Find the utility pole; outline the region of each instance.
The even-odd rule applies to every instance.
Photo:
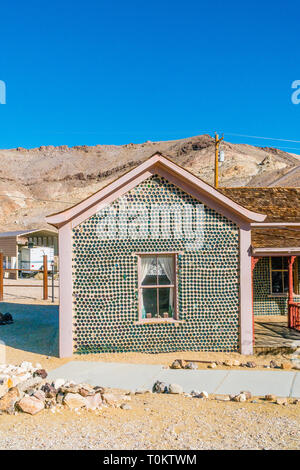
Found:
[[[215,133],[215,174],[214,185],[216,189],[218,188],[219,184],[219,176],[218,172],[219,168],[219,147],[220,143],[224,138],[224,136],[222,136],[219,140],[219,137],[217,133]]]

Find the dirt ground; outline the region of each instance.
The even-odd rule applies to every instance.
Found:
[[[36,277],[37,278],[20,278],[16,280],[12,279],[4,279],[4,302],[20,302],[30,304],[44,304],[50,303],[56,305],[58,304],[59,296],[59,281],[57,280],[54,281],[54,303],[52,303],[52,282],[49,276],[48,283],[48,291],[49,301],[43,301],[43,283],[41,279]]]
[[[105,408],[97,412],[82,411],[78,412],[64,411],[54,414],[49,410],[45,410],[35,416],[20,414],[15,416],[1,415],[0,420],[0,449],[175,449],[186,450],[199,449],[300,449],[300,405],[291,404],[283,406],[261,401],[253,403],[220,402],[212,399],[204,400],[173,395],[145,394],[132,396],[129,410],[117,408]]]
[[[257,369],[262,369],[264,365],[268,365],[272,359],[281,364],[283,362],[285,363],[290,361],[290,354],[264,354],[248,356],[242,355],[238,353],[198,352],[191,351],[187,352],[162,353],[158,354],[147,354],[131,352],[125,353],[106,353],[79,355],[76,354],[69,358],[59,358],[42,355],[30,352],[26,352],[7,346],[6,349],[6,363],[18,364],[25,360],[34,363],[40,363],[46,370],[51,370],[73,360],[86,361],[121,362],[125,363],[144,364],[160,364],[167,367],[176,359],[182,359],[186,361],[198,361],[197,365],[199,369],[206,369],[208,365],[207,361],[224,361],[232,359],[236,359],[243,363],[250,361],[254,361],[257,365]],[[218,369],[229,369],[225,366],[217,366]],[[242,367],[234,367],[234,369],[242,369]]]
[[[103,408],[97,412],[61,410],[54,413],[50,410],[45,410],[35,416],[23,414],[0,416],[0,449],[167,449],[191,450],[196,449],[300,449],[300,404],[277,405],[255,398],[255,403],[240,403],[216,401],[212,395],[207,401],[184,396],[149,394],[132,396],[129,410],[118,408]],[[251,356],[243,356],[238,353],[181,352],[160,354],[122,353],[78,355],[66,359],[62,359],[6,346],[5,351],[7,363],[18,364],[25,360],[34,364],[39,363],[47,370],[51,370],[71,360],[117,362],[170,365],[175,359],[183,359],[187,361],[224,361],[228,359],[236,359],[241,362],[254,361],[261,368],[273,359],[280,363],[289,361],[290,356],[286,354],[263,354]],[[199,368],[207,368],[208,364],[204,362],[197,362]],[[49,305],[50,301],[42,304]],[[217,366],[222,369],[226,366]]]

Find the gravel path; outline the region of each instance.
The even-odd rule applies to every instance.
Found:
[[[46,410],[35,416],[20,414],[16,416],[1,415],[0,420],[0,449],[174,449],[300,449],[300,405],[292,405],[282,406],[264,402],[256,403],[234,403],[166,395],[145,395],[133,396],[129,410],[107,408],[98,412],[78,412],[64,411],[54,414],[50,411]]]

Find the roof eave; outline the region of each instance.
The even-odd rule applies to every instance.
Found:
[[[285,248],[279,247],[260,247],[258,248],[252,247],[252,255],[255,256],[265,257],[268,256],[292,256],[292,255],[296,256],[300,256],[300,247],[283,247]]]
[[[251,227],[254,228],[264,228],[262,229],[269,228],[280,228],[299,227],[300,229],[300,222],[265,222],[259,223],[253,222],[255,223],[251,223]]]

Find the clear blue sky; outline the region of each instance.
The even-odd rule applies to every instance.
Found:
[[[203,133],[224,132],[226,140],[261,145],[291,147],[290,151],[300,154],[300,143],[257,140],[229,135],[231,133],[273,137],[300,141],[300,105],[291,104],[292,82],[300,78],[300,6],[298,1],[241,1],[153,0],[146,2],[129,0],[93,1],[56,1],[47,2],[29,1],[1,2],[0,51],[0,80],[5,81],[7,88],[7,103],[0,106],[0,148],[33,147],[44,145],[118,144],[182,138]]]

